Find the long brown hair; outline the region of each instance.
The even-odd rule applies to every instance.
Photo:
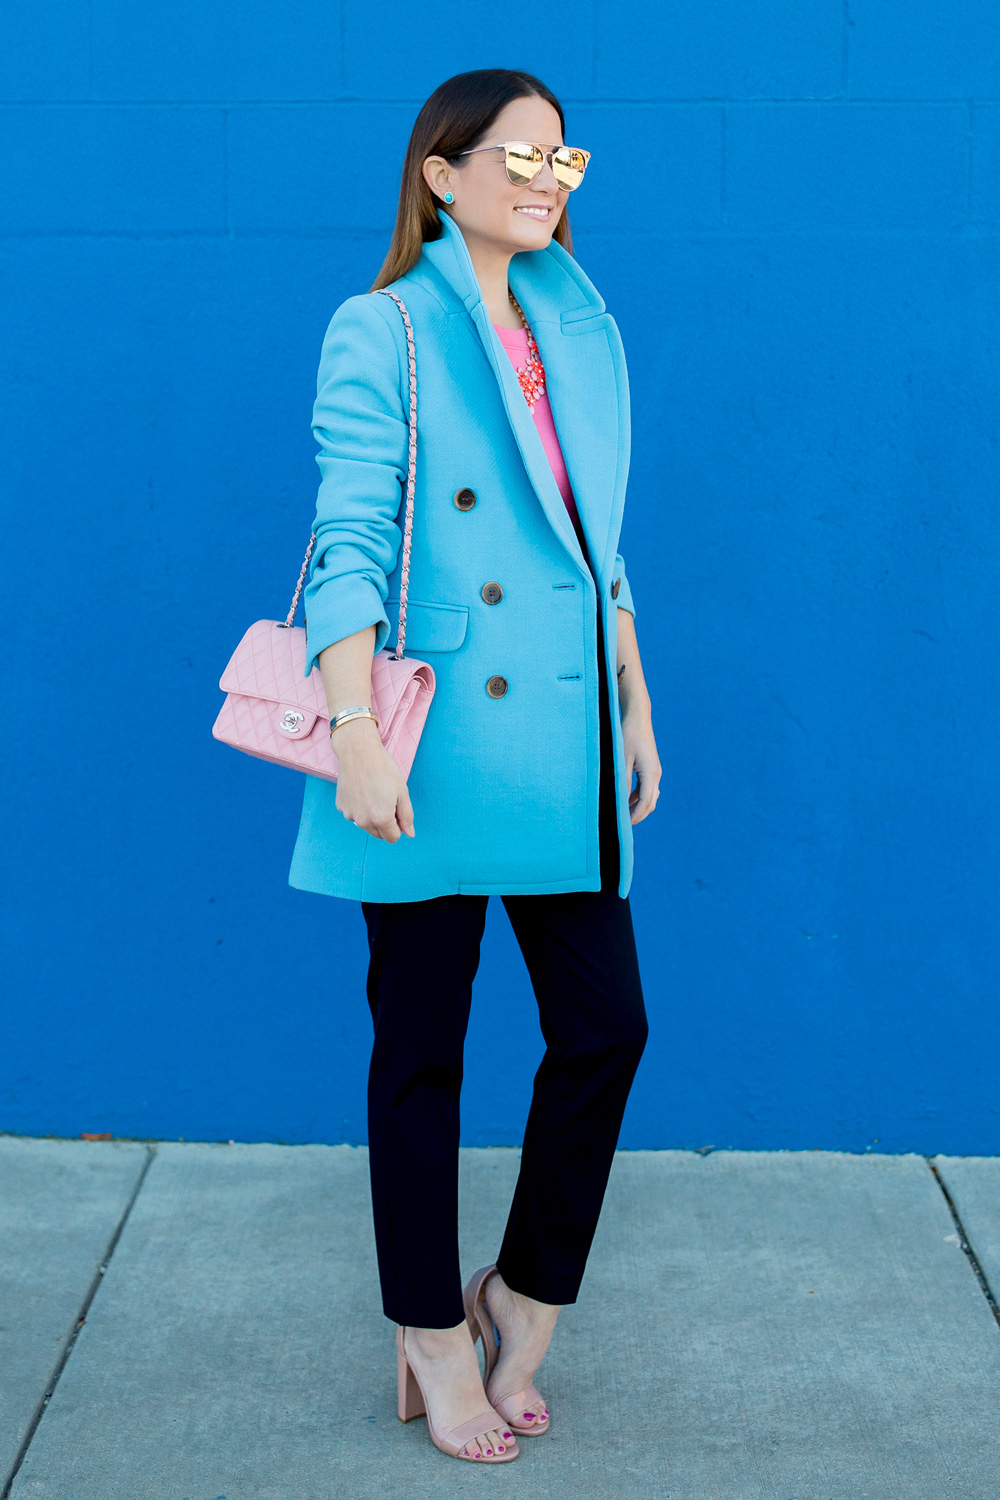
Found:
[[[423,162],[430,155],[439,155],[450,161],[458,159],[458,154],[479,144],[503,109],[518,98],[537,96],[552,105],[559,117],[561,130],[566,130],[562,106],[549,89],[535,76],[519,70],[481,69],[455,75],[440,85],[424,103],[413,126],[404,161],[396,219],[388,254],[370,291],[376,291],[404,275],[418,262],[424,242],[439,239],[442,229],[437,210],[437,200],[422,175]],[[552,236],[571,254],[572,242],[566,206]]]

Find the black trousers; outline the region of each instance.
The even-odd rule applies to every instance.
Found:
[[[617,896],[619,870],[609,698],[602,642],[599,638],[601,736],[600,813],[601,890],[502,897],[534,989],[546,1051],[536,1074],[517,1183],[496,1265],[510,1288],[545,1303],[575,1302],[602,1204],[628,1094],[647,1039],[647,1024],[628,899]],[[370,950],[367,993],[375,1027],[368,1091],[370,1169],[377,1254],[384,1313],[397,1324],[451,1328],[464,1320],[458,1246],[459,1097],[463,1074],[463,1050],[489,897],[450,895],[417,902],[362,903]]]

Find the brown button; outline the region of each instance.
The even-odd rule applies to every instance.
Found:
[[[453,504],[461,511],[469,511],[476,505],[477,501],[476,493],[471,488],[463,487],[456,491],[453,497]]]
[[[508,682],[503,676],[495,675],[490,678],[486,684],[486,690],[489,696],[495,699],[501,698],[508,692]]]
[[[488,605],[494,605],[500,602],[503,597],[503,589],[497,582],[492,581],[483,585],[481,591],[481,597]]]
[[[617,599],[620,588],[621,578],[616,578],[613,583],[610,591],[612,599]]]

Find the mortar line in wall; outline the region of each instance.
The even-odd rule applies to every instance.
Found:
[[[985,1274],[970,1242],[956,1204],[941,1174],[930,1157],[924,1158],[945,1200],[958,1233],[959,1244],[967,1259],[996,1322],[1000,1328],[1000,1309]]]
[[[565,106],[602,108],[608,106],[632,106],[656,108],[731,105],[786,105],[791,107],[809,105],[837,108],[859,104],[901,107],[916,105],[947,105],[962,107],[968,102],[965,96],[895,96],[863,95],[846,98],[837,93],[821,94],[814,93],[806,95],[734,95],[666,96],[560,95],[561,101]],[[425,102],[416,98],[363,96],[344,93],[340,98],[323,98],[227,101],[233,103],[285,106],[344,105],[381,105],[414,108]],[[1000,103],[1000,95],[976,95],[977,103]],[[209,100],[180,102],[213,103]],[[172,103],[176,101],[165,100],[152,102]]]
[[[841,91],[844,101],[848,100],[849,94],[849,40],[850,18],[850,0],[842,0],[842,29],[841,52]]]
[[[354,96],[343,93],[336,97],[287,98],[124,98],[25,98],[3,101],[4,111],[44,108],[58,109],[89,108],[123,109],[168,108],[172,110],[234,108],[303,108],[355,106],[381,106],[411,109],[420,107],[424,100],[393,97]],[[611,106],[662,108],[759,105],[797,107],[805,105],[834,108],[860,105],[899,108],[922,105],[966,108],[970,100],[954,96],[909,96],[901,97],[818,95],[802,96],[678,96],[672,97],[562,96],[564,106],[601,108]],[[976,96],[974,104],[1000,104],[1000,95],[984,93]]]
[[[228,238],[233,239],[230,210],[229,169],[229,109],[225,106],[222,111],[222,181],[223,203],[223,220],[225,233]]]
[[[594,0],[590,7],[590,72],[588,80],[588,94],[592,95],[596,91],[598,72],[598,8]]]
[[[582,243],[591,238],[603,242],[661,242],[727,240],[741,243],[777,240],[828,241],[921,241],[926,239],[959,243],[971,240],[991,242],[1000,238],[1000,225],[962,224],[945,229],[905,226],[869,228],[804,227],[788,226],[775,228],[741,227],[696,224],[652,232],[630,230],[575,230]],[[212,242],[226,239],[257,240],[330,241],[335,235],[341,243],[383,244],[392,225],[376,227],[265,228],[234,231],[227,236],[225,230],[178,229],[174,232],[128,228],[105,230],[64,229],[37,229],[0,232],[0,246],[12,246],[22,242],[92,240],[147,242],[167,245],[181,241]]]
[[[87,18],[87,91],[89,98],[93,97],[93,0],[87,0],[86,14]]]
[[[721,141],[720,146],[721,152],[720,175],[720,228],[724,230],[728,227],[728,146],[729,124],[728,103],[724,102],[722,106],[721,117]]]
[[[127,1221],[136,1202],[156,1153],[155,1147],[146,1145],[146,1157],[126,1206],[114,1230],[78,1311],[71,1334],[57,1361],[44,1394],[35,1409],[2,1490],[0,1500],[9,1500],[12,1487],[66,1366],[94,1299],[116,1249]]]

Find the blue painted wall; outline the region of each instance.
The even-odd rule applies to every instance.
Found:
[[[473,66],[525,66],[565,99],[569,134],[594,150],[592,174],[572,204],[578,256],[620,322],[634,383],[635,455],[624,536],[665,773],[658,813],[638,830],[634,908],[654,1032],[622,1137],[626,1146],[815,1147],[997,1153],[998,931],[998,248],[1000,164],[1000,14],[990,0],[803,0],[584,3],[571,13],[544,0],[515,28],[500,9],[394,3],[54,0],[9,16],[0,63],[0,317],[6,705],[12,712],[1,792],[9,855],[0,1129],[37,1133],[334,1141],[363,1139],[367,1028],[361,912],[285,884],[302,791],[299,776],[243,757],[211,740],[221,667],[250,619],[284,614],[312,519],[317,478],[309,422],[320,340],[336,304],[371,283],[391,231],[399,163],[417,105],[444,76]],[[516,1142],[541,1042],[519,956],[495,901],[477,991],[465,1114],[468,1143]]]

